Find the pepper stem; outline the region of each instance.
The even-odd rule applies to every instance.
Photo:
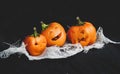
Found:
[[[84,24],[83,20],[82,22],[78,16],[76,18],[77,22],[78,20],[78,25],[83,25]]]
[[[39,22],[42,24],[42,30],[44,30],[49,26],[43,22],[43,21]]]
[[[37,31],[36,27],[33,28],[34,32],[32,35],[32,36],[37,37],[39,35]]]

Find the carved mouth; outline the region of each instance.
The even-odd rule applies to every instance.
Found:
[[[78,42],[85,41],[85,38],[84,38],[79,39],[78,37]]]
[[[54,41],[55,41],[60,38],[62,33],[59,33],[58,35],[51,39]]]

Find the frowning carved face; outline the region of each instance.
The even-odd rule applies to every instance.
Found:
[[[42,34],[46,37],[47,41],[47,46],[57,45],[58,46],[63,46],[66,40],[66,33],[64,29],[61,25],[62,24],[60,24],[56,22],[52,22],[54,23],[50,23],[48,27],[44,30],[43,29]]]
[[[81,26],[74,26],[70,27],[67,33],[68,37],[68,38],[73,44],[78,43],[79,43],[83,46],[86,46],[92,44],[96,41],[96,30],[94,26],[90,23],[89,22],[85,22],[85,24]]]

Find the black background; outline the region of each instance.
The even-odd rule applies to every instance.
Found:
[[[0,51],[4,50],[9,47],[1,42],[15,43],[18,39],[22,41],[26,35],[31,34],[33,31],[33,27],[36,26],[38,30],[39,33],[41,29],[40,22],[40,21],[44,21],[45,23],[49,23],[55,21],[59,22],[60,23],[64,26],[66,31],[68,30],[67,25],[71,26],[72,25],[76,23],[76,16],[78,16],[84,21],[88,21],[94,24],[97,30],[99,26],[103,27],[104,33],[107,37],[115,41],[120,41],[120,37],[119,32],[120,32],[119,25],[119,19],[120,15],[119,6],[120,8],[119,2],[115,1],[94,1],[70,0],[61,1],[53,0],[46,1],[44,0],[39,2],[12,2],[14,3],[8,2],[4,2],[0,4]],[[65,59],[57,59],[51,60],[47,59],[35,61],[29,61],[27,57],[24,55],[19,56],[18,54],[11,55],[9,58],[4,59],[0,59],[0,73],[3,74],[8,74],[6,73],[13,74],[63,74],[120,74],[120,50],[120,45],[108,44],[109,45],[105,45],[105,47],[99,50],[94,49],[90,50],[87,54],[81,52],[76,55],[73,56]]]

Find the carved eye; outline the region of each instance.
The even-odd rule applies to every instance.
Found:
[[[55,28],[56,29],[58,29],[57,25]]]

